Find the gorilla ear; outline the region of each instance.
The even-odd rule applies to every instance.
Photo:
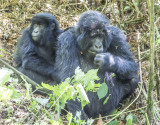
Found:
[[[53,24],[52,22],[51,27],[53,31],[56,27],[56,24],[54,23]]]

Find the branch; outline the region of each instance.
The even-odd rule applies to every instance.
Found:
[[[36,88],[36,86],[38,86],[40,85],[29,78],[29,77],[20,72],[16,69],[10,65],[6,62],[1,59],[0,58],[0,63],[4,65],[8,68],[14,71],[14,73],[15,73],[20,76],[21,76],[25,77],[23,78],[27,80],[26,81],[32,85],[32,86]],[[41,88],[43,87],[39,88],[35,91],[37,91],[45,94],[50,94],[51,92],[51,91],[45,88]]]

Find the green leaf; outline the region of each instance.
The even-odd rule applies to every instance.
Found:
[[[126,125],[132,125],[133,117],[132,113],[131,115],[130,113],[126,118],[127,122]]]
[[[84,101],[85,100],[89,103],[90,102],[86,93],[82,85],[80,84],[78,84],[77,87],[79,91],[79,93],[82,97]]]
[[[53,120],[49,120],[52,125],[63,125],[57,121]]]
[[[124,10],[129,10],[131,8],[129,6],[125,6]]]
[[[0,57],[4,57],[4,55],[0,55]]]
[[[78,96],[81,102],[82,108],[87,104],[90,102],[86,93],[82,85],[80,84],[79,83],[76,87],[79,93],[79,96]]]
[[[25,80],[23,76],[20,77],[25,81],[26,93],[26,99],[30,100],[31,98],[31,93],[30,95],[31,89],[31,84],[30,84]]]
[[[140,113],[144,114],[146,112],[143,110],[141,110]]]
[[[108,87],[106,83],[102,83],[101,87],[98,89],[97,94],[99,99],[101,99],[107,95],[108,91]]]
[[[114,77],[117,75],[114,73],[112,73],[111,76]]]
[[[111,121],[108,125],[118,125],[120,123],[118,121],[114,120],[115,121]]]
[[[119,110],[115,109],[109,114],[114,115],[112,114],[117,114],[119,112],[117,111]]]
[[[53,90],[54,87],[48,84],[42,83],[42,86],[47,89],[49,90]]]
[[[4,85],[6,82],[10,80],[10,76],[13,72],[13,71],[6,68],[2,68],[1,70],[0,68],[0,75],[1,73],[0,78],[0,85]]]
[[[5,51],[5,50],[1,48],[0,47],[0,51],[6,52]]]
[[[157,39],[155,42],[156,45],[160,44],[160,39]]]
[[[38,98],[34,98],[37,102],[44,106],[49,102],[49,99],[45,98],[41,98],[37,97]]]
[[[75,99],[75,98],[77,94],[77,92],[76,92],[74,87],[71,85],[65,82],[60,83],[62,84],[56,85],[53,87],[54,95],[58,98],[59,98],[60,105],[63,107],[65,105],[66,101],[71,99]]]
[[[103,105],[106,104],[110,96],[110,94],[105,100],[103,103]]]
[[[132,120],[130,119],[128,119],[126,125],[132,125]]]
[[[80,67],[77,67],[75,70],[75,74],[74,79],[77,81],[81,81],[84,77],[85,75],[83,71],[82,73],[82,69],[81,71]]]
[[[138,2],[137,3],[136,1],[132,3],[136,6],[138,6]]]
[[[5,100],[10,100],[13,93],[13,90],[3,87],[0,87],[0,101],[4,100],[7,101]]]
[[[66,117],[69,123],[69,125],[72,121],[72,117],[73,117],[72,113],[68,112],[67,115],[67,117]]]
[[[118,14],[119,12],[119,10],[117,9],[115,9],[115,14]]]
[[[41,108],[36,101],[32,101],[29,106],[29,109],[35,113],[35,114],[39,112],[40,108]]]
[[[133,117],[133,121],[132,121],[135,125],[137,122],[137,118],[134,114]]]

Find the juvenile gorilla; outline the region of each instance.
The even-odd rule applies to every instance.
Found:
[[[54,68],[55,57],[56,51],[57,38],[60,33],[62,33],[62,30],[60,30],[58,21],[57,20],[52,14],[46,13],[38,13],[32,18],[30,27],[25,29],[22,35],[19,39],[18,41],[17,50],[14,56],[15,61],[17,65],[18,70],[31,78],[31,79],[40,84],[42,82],[46,82],[49,80],[53,81],[57,78],[56,75]]]
[[[81,119],[87,119],[86,114],[90,119],[90,117],[94,118],[98,118],[100,113],[103,116],[107,115],[117,107],[122,100],[133,92],[137,86],[138,80],[137,73],[138,67],[136,62],[134,61],[132,53],[129,50],[129,46],[127,42],[126,43],[126,38],[122,31],[118,28],[110,25],[108,19],[103,15],[96,11],[87,11],[82,14],[77,24],[77,26],[70,29],[61,34],[58,39],[58,47],[55,66],[57,68],[57,72],[61,81],[65,80],[65,78],[73,76],[75,73],[75,69],[79,66],[82,70],[82,71],[86,72],[91,69],[99,68],[98,73],[99,78],[100,76],[100,83],[103,83],[105,78],[108,89],[108,93],[106,97],[99,100],[96,92],[89,92],[87,93],[90,103],[82,109],[79,100],[74,101],[72,100],[68,102],[66,106],[69,111],[75,116],[77,111],[81,111]],[[110,96],[107,103],[103,105],[103,103],[107,96]],[[112,75],[114,72],[115,76],[113,78]]]

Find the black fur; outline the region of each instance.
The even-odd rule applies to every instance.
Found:
[[[17,46],[17,50],[14,56],[15,61],[17,65],[17,69],[23,73],[31,78],[31,79],[40,84],[42,82],[46,82],[49,80],[53,81],[54,79],[55,81],[55,74],[54,66],[56,50],[57,38],[62,32],[63,31],[59,28],[59,24],[57,20],[52,14],[46,13],[38,13],[32,18],[30,27],[25,29],[21,37],[19,38]],[[36,23],[41,23],[46,25],[46,26],[43,30],[43,32],[40,40],[37,42],[32,39],[32,37],[33,25]],[[52,25],[54,22],[55,26],[53,30],[52,28]]]
[[[61,34],[58,39],[58,47],[55,66],[57,70],[58,75],[61,81],[65,81],[65,78],[73,76],[75,74],[75,70],[78,66],[83,70],[81,71],[87,72],[88,70],[98,68],[96,64],[99,64],[98,76],[100,77],[100,82],[103,83],[106,78],[106,83],[108,87],[108,93],[106,97],[100,100],[98,98],[97,93],[91,92],[87,92],[90,103],[82,109],[79,101],[74,101],[72,100],[68,102],[66,106],[69,111],[75,116],[77,111],[81,111],[81,118],[86,120],[86,114],[90,119],[90,117],[94,118],[98,118],[100,113],[103,116],[107,115],[116,108],[123,99],[129,95],[136,89],[138,81],[137,70],[138,72],[138,64],[134,61],[132,53],[129,50],[129,46],[126,40],[126,38],[122,31],[118,28],[110,25],[108,19],[103,15],[96,11],[87,11],[82,14],[77,24],[77,26],[70,29]],[[89,34],[93,33],[98,29],[102,30],[105,34],[103,35],[99,34],[104,38],[103,45],[103,52],[97,54],[93,57],[87,54],[87,49],[91,46]],[[104,101],[108,95],[110,95],[109,99],[107,103],[103,105]],[[110,76],[113,72],[116,76],[114,77]],[[96,56],[100,56],[100,60],[99,57]]]

